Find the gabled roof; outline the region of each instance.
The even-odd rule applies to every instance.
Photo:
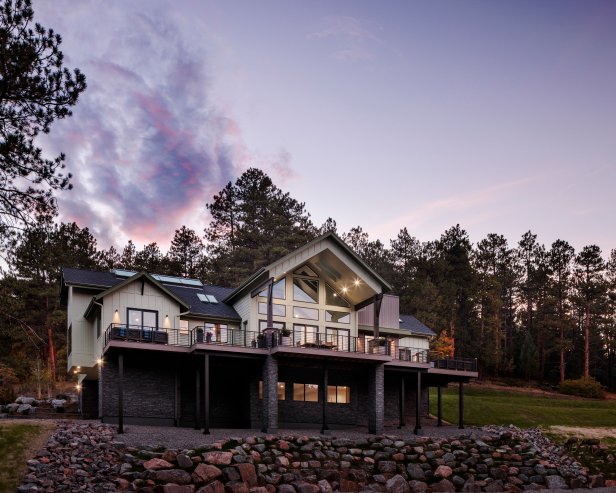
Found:
[[[64,267],[62,271],[61,285],[62,289],[62,297],[66,298],[67,286],[91,289],[96,293],[86,312],[87,313],[96,306],[94,302],[128,283],[138,279],[142,276],[147,276],[148,281],[153,283],[181,305],[189,314],[199,317],[210,317],[214,319],[222,319],[239,322],[241,319],[234,309],[223,301],[233,289],[217,286],[204,285],[200,287],[185,286],[157,280],[145,272],[134,275],[128,278],[109,271],[105,272],[94,271],[83,269]],[[206,295],[213,295],[219,303],[202,302],[198,297],[198,293]]]
[[[407,330],[414,334],[428,336],[436,336],[436,333],[413,316],[409,315],[400,315],[399,317],[400,321],[399,326],[400,329]]]
[[[330,240],[334,243],[353,259],[356,263],[370,274],[374,278],[384,291],[390,291],[393,287],[386,281],[373,269],[360,258],[342,239],[332,232],[329,232],[316,238],[265,267],[261,268],[239,285],[225,300],[229,304],[235,299],[257,284],[263,282],[263,274],[271,270],[273,266],[283,263],[288,259],[295,255],[299,252],[310,248],[315,244],[324,240]]]
[[[140,272],[130,277],[100,293],[93,298],[96,300],[100,300],[106,296],[138,280],[143,279],[148,281],[154,285],[173,299],[186,309],[190,309],[190,304],[180,298],[174,293],[169,290],[167,286],[165,286],[152,277],[151,275],[145,272]]]

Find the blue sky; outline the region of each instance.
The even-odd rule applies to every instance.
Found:
[[[82,68],[90,84],[70,119],[57,123],[43,143],[50,152],[65,151],[75,190],[58,195],[62,218],[90,227],[103,244],[123,246],[130,237],[139,244],[156,241],[165,247],[182,223],[201,232],[208,221],[204,206],[215,192],[250,166],[263,167],[280,187],[304,203],[318,225],[331,215],[343,231],[358,225],[387,244],[403,226],[422,241],[435,239],[447,228],[460,222],[475,243],[491,232],[504,234],[513,244],[530,228],[546,245],[561,237],[578,248],[595,242],[606,251],[616,247],[615,193],[616,173],[616,3],[608,1],[427,1],[421,2],[299,1],[106,1],[34,2],[36,20],[61,32],[67,64]]]

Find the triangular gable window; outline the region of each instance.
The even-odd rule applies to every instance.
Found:
[[[344,299],[341,295],[328,284],[325,285],[326,297],[326,304],[332,306],[346,307],[350,307],[350,303]]]

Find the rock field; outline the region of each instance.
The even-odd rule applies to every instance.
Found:
[[[28,473],[17,490],[22,493],[37,492],[85,491],[91,492],[132,491],[159,493],[281,493],[377,492],[407,493],[416,492],[515,492],[524,490],[605,487],[602,475],[589,476],[586,470],[543,436],[538,430],[522,430],[512,427],[489,427],[455,438],[437,438],[417,437],[401,439],[389,435],[350,439],[331,436],[246,436],[212,444],[200,450],[166,450],[126,447],[115,434],[113,427],[92,422],[61,421],[46,447],[28,462]]]

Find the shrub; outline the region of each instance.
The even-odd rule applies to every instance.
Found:
[[[19,381],[13,369],[6,365],[0,364],[0,404],[5,403],[7,404],[14,401],[16,396],[14,387],[18,385]]]
[[[591,377],[589,378],[582,378],[575,380],[567,380],[562,384],[560,386],[560,391],[565,394],[591,398],[598,398],[602,399],[605,398],[605,394],[604,389],[600,383]]]

